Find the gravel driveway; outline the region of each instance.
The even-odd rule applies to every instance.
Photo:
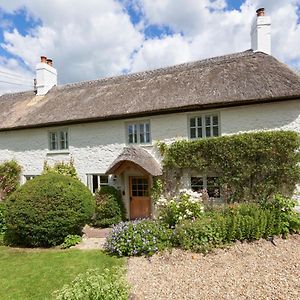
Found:
[[[185,252],[177,249],[169,253],[155,255],[149,260],[143,257],[129,258],[128,263],[128,279],[132,286],[133,299],[153,299],[157,300],[170,299],[202,299],[206,300],[231,299],[267,299],[300,300],[300,235],[294,235],[287,240],[275,239],[276,247],[270,242],[263,240],[252,243],[238,243],[227,249],[218,249],[214,253],[206,255]]]

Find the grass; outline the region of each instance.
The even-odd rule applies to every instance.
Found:
[[[115,265],[122,265],[124,261],[116,258],[111,257],[98,250],[91,250],[87,251],[75,250],[33,249],[19,249],[0,246],[0,299],[3,300],[37,300],[52,299],[52,295],[53,291],[60,289],[64,284],[69,283],[75,278],[77,274],[82,273],[91,268],[100,268],[98,269],[110,268]]]

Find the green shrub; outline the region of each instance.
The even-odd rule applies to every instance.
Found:
[[[92,222],[94,226],[103,228],[104,227],[108,227],[116,224],[126,219],[126,212],[122,197],[119,191],[115,188],[111,186],[105,186],[101,187],[100,191],[96,192],[95,196],[96,204],[95,214],[93,218]]]
[[[75,179],[78,179],[76,168],[75,168],[73,160],[68,161],[70,162],[63,162],[65,161],[55,163],[52,167],[48,165],[47,161],[44,162],[43,174],[47,174],[51,173],[65,175],[65,176],[69,176]]]
[[[160,220],[166,224],[171,228],[175,227],[175,225],[184,220],[189,220],[200,217],[203,213],[203,207],[202,203],[201,194],[200,194],[186,190],[182,190],[177,197],[169,201],[165,199],[161,198],[157,201],[159,215],[158,216],[159,220]]]
[[[100,271],[95,269],[89,270],[84,274],[80,274],[68,285],[64,285],[62,289],[58,291],[54,292],[55,300],[87,300],[85,299],[93,300],[125,300],[129,299],[129,287],[124,278],[124,270],[115,268],[113,270],[105,269],[103,273],[100,273]]]
[[[0,201],[8,196],[12,193],[18,188],[20,183],[21,167],[16,161],[12,160],[11,161],[7,161],[2,164],[0,164]]]
[[[6,229],[6,223],[4,217],[4,212],[5,208],[3,203],[0,202],[0,235],[3,235],[5,233]]]
[[[115,254],[119,256],[129,256],[148,255],[152,255],[155,253],[171,246],[171,239],[172,231],[160,222],[152,220],[135,220],[137,221],[123,222],[113,227],[112,231],[107,238],[105,246],[106,250],[112,254]]]
[[[206,252],[210,250],[215,247],[219,246],[226,243],[227,239],[227,218],[218,213],[211,216],[203,216],[195,221],[187,220],[178,225],[175,230],[174,235],[174,244],[186,250],[192,250],[196,252]]]
[[[61,244],[66,236],[70,234],[80,234],[83,227],[90,219],[94,211],[94,200],[92,194],[84,184],[77,180],[67,176],[56,174],[48,174],[39,176],[27,182],[9,197],[6,201],[6,206],[5,217],[7,229],[5,235],[7,243],[15,245],[31,246],[35,247],[38,246],[47,247]]]
[[[64,249],[66,249],[76,245],[80,243],[82,241],[82,237],[78,235],[67,235],[64,240],[65,241],[61,244],[61,248]]]
[[[187,221],[183,222],[176,227],[174,237],[174,243],[184,249],[189,249],[196,251],[205,252],[215,247],[239,240],[241,241],[246,240],[250,241],[268,237],[287,233],[291,231],[295,233],[294,222],[288,223],[285,220],[285,211],[279,212],[274,209],[261,208],[258,204],[240,204],[238,205],[231,205],[222,210],[217,211],[213,211],[202,216],[194,221]],[[298,223],[300,221],[298,215]]]
[[[280,232],[285,236],[291,232],[296,233],[300,233],[300,214],[293,210],[297,204],[297,201],[279,194],[275,194],[270,201],[262,202],[261,205],[262,207],[270,210],[275,213],[277,222],[280,226]]]
[[[228,202],[241,201],[255,201],[262,198],[270,198],[275,193],[283,193],[287,195],[291,195],[295,189],[295,185],[300,181],[300,167],[299,169],[300,155],[299,151],[300,145],[300,141],[298,133],[290,131],[269,131],[267,132],[260,132],[239,134],[192,141],[188,141],[184,140],[175,142],[168,147],[163,147],[164,165],[164,173],[173,170],[182,170],[186,168],[190,168],[195,169],[204,174],[214,171],[219,178],[220,184],[225,186],[226,193],[225,197]]]

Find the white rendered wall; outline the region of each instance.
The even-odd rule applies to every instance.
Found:
[[[121,120],[65,126],[57,128],[67,128],[69,133],[69,152],[48,151],[48,132],[56,129],[56,127],[50,128],[43,128],[0,132],[0,162],[11,159],[15,159],[22,165],[24,174],[29,175],[39,174],[42,170],[44,161],[47,160],[50,164],[57,161],[68,160],[73,157],[80,178],[86,183],[86,173],[104,173],[109,166],[126,145],[125,138],[125,124],[129,121],[135,121],[135,119]],[[281,102],[219,109],[188,113],[179,113],[175,114],[154,116],[150,118],[143,118],[150,121],[151,125],[152,145],[145,145],[144,148],[154,153],[153,146],[156,141],[164,141],[170,143],[176,140],[188,138],[188,118],[193,115],[202,114],[218,113],[220,117],[220,129],[222,135],[232,134],[242,132],[261,130],[292,130],[300,132],[300,100],[294,100]]]
[[[105,173],[108,167],[121,152],[126,145],[125,138],[125,125],[129,120],[110,121],[67,126],[57,128],[68,128],[69,138],[69,152],[53,152],[48,150],[48,131],[56,128],[45,128],[0,132],[0,162],[12,159],[18,160],[23,169],[23,175],[39,175],[42,171],[45,159],[51,164],[58,161],[68,161],[73,158],[80,179],[86,184],[87,180],[86,174]],[[292,130],[300,132],[300,100],[294,100],[274,103],[244,106],[188,113],[181,113],[155,116],[141,119],[150,120],[151,125],[152,145],[147,145],[143,147],[151,152],[159,159],[158,155],[153,146],[156,141],[164,141],[170,143],[175,140],[188,138],[188,117],[200,114],[219,113],[221,135],[232,134],[242,132],[261,130]],[[122,190],[127,177],[120,178],[113,183]],[[129,202],[127,190],[124,196]]]

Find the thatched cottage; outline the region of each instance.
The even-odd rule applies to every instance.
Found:
[[[2,95],[0,99],[0,162],[12,159],[18,160],[23,169],[23,181],[30,179],[42,172],[44,161],[51,163],[73,159],[80,179],[93,191],[104,185],[111,184],[120,189],[130,218],[147,216],[151,214],[152,206],[149,191],[153,177],[161,174],[160,159],[155,150],[156,141],[172,142],[177,139],[195,139],[257,130],[288,129],[300,132],[300,77],[285,65],[270,55],[270,19],[260,10],[252,28],[252,50],[151,71],[97,80],[57,86],[57,75],[51,61],[43,57],[37,68],[36,91],[32,91]],[[202,176],[200,182],[196,177],[186,176],[185,186],[192,187],[201,184],[205,189],[215,178]]]

